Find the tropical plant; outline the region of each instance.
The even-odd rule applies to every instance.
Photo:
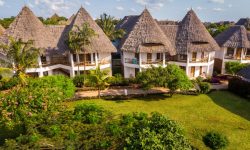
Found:
[[[37,58],[39,57],[40,53],[42,53],[41,49],[35,48],[33,45],[33,41],[30,40],[26,42],[22,41],[22,39],[17,40],[17,41],[12,38],[10,38],[10,43],[7,45],[1,45],[0,47],[7,53],[7,57],[13,62],[13,69],[15,73],[15,77],[16,76],[21,79],[19,80],[23,83],[26,83],[25,78],[25,70],[38,64]]]
[[[93,29],[92,29],[88,23],[84,23],[81,27],[77,26],[73,26],[75,27],[69,32],[68,40],[67,43],[72,53],[79,55],[80,53],[84,53],[84,76],[86,73],[86,52],[88,48],[91,43],[91,39],[95,36],[97,36],[97,35]],[[80,65],[78,61],[77,63],[78,67],[78,75],[80,75],[80,71],[79,69]]]
[[[226,62],[225,67],[227,73],[234,75],[236,74],[241,70],[247,67],[249,64],[243,64],[239,62]]]
[[[122,29],[116,29],[116,27],[115,27],[118,21],[113,17],[109,15],[105,14],[107,13],[102,13],[104,14],[100,15],[100,18],[96,20],[97,24],[101,27],[104,32],[108,37],[111,41],[115,41],[116,39],[120,39],[125,35],[125,31]]]
[[[204,94],[208,94],[206,93],[210,92],[211,88],[211,84],[207,82],[202,82],[198,83],[198,84],[200,88],[200,93]]]
[[[203,142],[204,142],[206,146],[210,147],[212,150],[216,150],[223,149],[228,146],[229,142],[226,136],[223,135],[217,132],[213,132],[215,131],[211,132],[210,132],[206,134],[203,138]]]
[[[94,87],[98,88],[98,98],[100,98],[100,93],[101,89],[105,88],[107,85],[108,87],[108,83],[107,83],[109,75],[109,70],[101,70],[99,65],[95,70],[91,70],[88,78],[88,84]]]

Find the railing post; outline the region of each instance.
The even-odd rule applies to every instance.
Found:
[[[95,53],[95,63],[97,68],[98,66],[98,60],[99,62],[98,57],[98,53]]]
[[[141,73],[142,69],[141,71],[142,61],[141,52],[139,52],[139,70]]]
[[[163,67],[166,67],[166,53],[164,51],[163,56]]]

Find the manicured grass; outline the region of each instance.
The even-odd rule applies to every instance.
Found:
[[[134,99],[121,101],[93,100],[85,100],[74,102],[66,103],[71,108],[78,104],[87,103],[94,103],[103,107],[117,115],[133,112],[143,112],[150,113],[156,111],[161,113],[167,116],[171,119],[175,120],[185,129],[187,136],[192,144],[196,147],[200,149],[206,149],[202,141],[202,136],[208,131],[212,130],[220,132],[226,135],[230,142],[228,149],[234,150],[238,149],[241,150],[250,149],[250,102],[235,95],[225,91],[212,92],[212,93],[208,95],[190,96],[179,95],[175,95],[171,98],[163,96],[150,96],[147,98]]]

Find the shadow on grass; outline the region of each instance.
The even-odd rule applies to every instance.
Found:
[[[215,102],[213,103],[215,103],[220,106],[235,114],[244,118],[249,121],[250,121],[250,101],[234,94],[228,91],[214,91],[207,95]]]
[[[109,101],[115,101],[116,103],[120,103],[129,102],[133,100],[133,99],[145,101],[151,102],[149,101],[157,101],[164,100],[168,98],[172,98],[167,94],[149,94],[147,95],[138,95],[122,96],[112,96],[103,98],[104,100]]]

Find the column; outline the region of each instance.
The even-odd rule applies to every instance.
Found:
[[[186,66],[186,74],[189,78],[189,58],[190,60],[189,56],[189,52],[187,55],[187,60],[185,68]]]
[[[98,53],[95,53],[95,63],[97,68],[99,64],[98,61],[99,63],[98,57]]]
[[[242,48],[241,53],[241,62],[242,62],[244,54],[244,48]]]
[[[74,77],[75,75],[75,68],[74,70],[75,66],[73,56],[74,55],[70,53],[69,55],[70,59],[71,68],[70,73],[70,77]]]
[[[163,56],[163,67],[166,67],[166,53],[164,51]]]
[[[141,73],[142,69],[141,71],[142,62],[141,51],[139,54],[139,70]]]
[[[43,71],[41,59],[41,56],[38,57],[38,58],[39,72],[38,73],[39,77],[43,77]]]

